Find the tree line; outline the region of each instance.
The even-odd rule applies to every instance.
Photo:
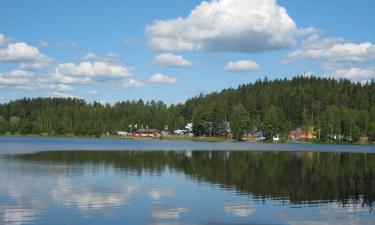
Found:
[[[193,122],[193,132],[198,135],[220,136],[227,127],[225,121],[229,121],[234,139],[240,139],[243,133],[247,131],[261,131],[268,136],[276,134],[287,136],[291,129],[299,127],[306,129],[310,127],[314,128],[314,135],[323,140],[336,136],[343,137],[349,137],[353,140],[358,140],[362,137],[367,137],[371,140],[375,141],[375,82],[355,83],[345,79],[338,80],[326,78],[297,76],[291,79],[257,80],[256,82],[207,94],[201,94],[188,100],[184,103],[168,106],[161,101],[124,101],[113,104],[88,103],[81,99],[63,98],[40,98],[15,100],[0,105],[0,133],[41,134],[39,133],[85,135],[101,135],[108,132],[115,133],[120,130],[128,131],[135,128],[147,127],[163,130],[166,126],[169,130],[183,129],[187,123]]]

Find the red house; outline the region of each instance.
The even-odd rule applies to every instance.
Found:
[[[160,131],[159,131],[156,129],[140,129],[136,131],[134,131],[132,132],[132,136],[135,137],[160,137],[161,135]]]

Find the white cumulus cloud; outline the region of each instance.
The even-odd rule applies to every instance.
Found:
[[[302,28],[298,30],[297,34],[300,36],[310,35],[319,33],[319,30],[315,29],[317,28],[312,27],[308,27],[306,28]]]
[[[19,68],[23,70],[32,71],[42,71],[46,69],[54,66],[53,59],[48,57],[44,55],[41,55],[37,60],[30,62],[23,62],[19,64]]]
[[[144,86],[145,84],[142,82],[138,80],[131,78],[126,80],[125,80],[123,84],[124,87],[128,89],[133,88],[139,88]]]
[[[152,64],[161,66],[166,67],[189,67],[193,65],[190,61],[186,60],[183,56],[177,55],[170,53],[163,53],[165,54],[160,54],[155,57],[152,61]]]
[[[13,43],[3,48],[0,48],[0,61],[7,62],[17,62],[15,63],[22,62],[26,62],[35,61],[39,59],[39,58],[43,56],[36,47],[31,46],[23,42],[16,42],[18,43]]]
[[[164,84],[173,84],[177,83],[177,79],[172,77],[168,76],[158,73],[154,75],[148,80],[153,83]]]
[[[212,0],[208,2],[204,1],[199,5],[185,18],[179,18],[167,20],[157,20],[145,27],[145,33],[149,39],[149,47],[154,50],[172,51],[189,50],[223,51],[236,52],[258,52],[289,48],[295,44],[295,37],[299,31],[296,25],[285,9],[277,4],[276,0]]]
[[[371,80],[371,79],[375,79],[375,70],[370,68],[366,68],[352,67],[354,68],[344,69],[338,70],[334,72],[333,77],[338,78],[342,78],[349,79],[353,81],[364,83]]]
[[[261,68],[256,62],[248,60],[238,60],[240,61],[231,62],[230,61],[226,67],[225,66],[225,71],[229,72],[233,72],[237,73],[246,72],[257,70],[260,70]]]
[[[109,63],[115,64],[119,62],[120,62],[121,57],[118,55],[114,53],[109,53],[103,56],[100,56],[96,54],[95,53],[90,51],[85,56],[80,59],[83,62],[93,62],[97,61]]]
[[[84,61],[90,61],[99,59],[99,58],[96,54],[92,52],[88,52],[82,59]]]
[[[79,83],[84,84],[93,82],[98,81],[103,81],[113,79],[119,79],[128,78],[132,74],[132,69],[119,64],[111,64],[111,63],[96,61],[98,62],[82,62],[78,64],[73,63],[59,64],[56,69],[54,76],[54,78],[58,80],[63,83]]]
[[[4,73],[0,73],[0,86],[7,87],[11,87],[19,89],[28,90],[33,86],[33,82],[32,82],[34,75],[32,72],[30,72],[23,70],[18,69],[16,70]]]
[[[338,79],[342,78],[352,80],[350,81],[364,83],[374,78],[375,74],[372,63],[375,61],[375,45],[370,42],[354,43],[345,42],[344,38],[338,37],[321,38],[320,34],[312,34],[305,39],[296,50],[292,51],[281,61],[286,64],[300,60],[309,59],[318,64],[325,71],[326,77],[330,77]]]
[[[55,81],[51,79],[49,73],[42,74],[38,71],[34,71],[24,70],[19,68],[15,70],[2,73],[0,73],[0,87],[23,90],[26,91],[33,91],[38,90],[47,91],[70,92],[74,91],[73,87]]]
[[[31,46],[24,42],[20,42],[12,43],[10,38],[6,39],[4,35],[0,34],[0,62],[19,64],[19,70],[27,70],[31,71],[36,70],[41,70],[51,65],[53,61],[53,59],[41,53],[37,47]]]
[[[301,48],[291,52],[284,58],[283,63],[291,63],[291,62],[303,59],[316,59],[325,60],[333,62],[364,62],[372,60],[375,60],[375,45],[369,42],[359,43],[360,44],[352,43],[345,43],[342,38],[331,38],[321,39],[319,35],[316,34],[311,36],[306,40],[302,43]]]
[[[31,46],[24,42],[19,42],[13,43],[12,39],[0,34],[0,63],[11,63],[17,65],[17,69],[5,72],[0,71],[0,88],[14,89],[26,91],[41,91],[50,96],[72,97],[75,91],[75,85],[82,85],[88,86],[100,84],[101,82],[114,81],[114,85],[118,85],[118,87],[140,87],[145,85],[142,82],[135,79],[131,79],[133,68],[126,66],[121,63],[119,55],[113,53],[109,53],[104,56],[99,56],[92,52],[90,52],[82,58],[76,58],[76,62],[66,63],[58,63],[54,59],[42,54],[37,47]],[[39,48],[47,47],[48,43],[44,41],[40,41]],[[96,91],[91,91],[85,94],[94,96],[98,94]]]

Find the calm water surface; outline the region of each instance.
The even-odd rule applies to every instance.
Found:
[[[183,141],[178,141],[129,139],[110,139],[88,138],[56,138],[28,137],[6,136],[0,136],[0,154],[9,153],[26,153],[38,151],[48,150],[140,150],[144,151],[163,150],[173,151],[184,150],[206,150],[225,151],[229,150],[248,151],[308,151],[331,152],[350,152],[375,153],[375,145],[341,145],[319,144],[290,144],[286,143],[282,144],[253,143],[239,142],[205,142]]]
[[[305,145],[286,145],[231,143],[205,143],[166,141],[80,139],[0,137],[0,224],[254,224],[375,224],[375,215],[373,208],[375,197],[375,155],[373,146]]]

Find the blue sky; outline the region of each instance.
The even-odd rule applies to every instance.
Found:
[[[169,104],[182,102],[202,92],[207,93],[251,82],[263,77],[276,78],[291,77],[302,74],[338,78],[347,78],[357,82],[365,82],[375,77],[375,16],[373,12],[375,2],[371,0],[345,1],[239,0],[220,0],[203,2],[196,0],[182,1],[170,0],[148,1],[103,1],[96,0],[86,1],[41,1],[3,0],[0,4],[0,101],[3,102],[24,97],[53,96],[75,96],[91,101],[101,101],[111,103],[121,100],[143,99],[148,100],[155,99],[164,101]]]

